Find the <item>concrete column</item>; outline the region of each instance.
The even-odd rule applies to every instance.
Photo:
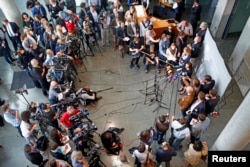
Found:
[[[249,122],[250,117],[249,112],[249,108],[250,94],[248,93],[239,107],[227,124],[221,133],[216,140],[214,144],[211,149],[212,150],[241,150],[249,143],[250,139],[250,120]]]
[[[14,1],[12,0],[0,0],[0,7],[3,12],[3,13],[8,20],[14,22],[19,25],[20,29],[22,27],[21,14]],[[22,3],[24,3],[23,1]]]
[[[213,18],[210,28],[212,36],[215,38],[221,39],[226,26],[230,15],[232,11],[235,1],[236,0],[218,0],[218,1],[215,12]]]

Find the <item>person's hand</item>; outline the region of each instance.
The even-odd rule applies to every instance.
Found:
[[[69,92],[70,90],[70,88],[66,88],[65,92]]]
[[[166,116],[169,116],[169,112],[168,113],[167,111]]]

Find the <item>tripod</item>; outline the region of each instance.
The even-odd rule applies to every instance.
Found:
[[[168,81],[167,83],[165,80],[164,86],[161,90],[160,87],[161,76],[160,75],[159,80],[157,80],[158,78],[157,74],[157,70],[155,70],[154,88],[154,90],[155,96],[153,100],[150,100],[153,102],[154,101],[158,103],[157,107],[155,107],[157,108],[153,110],[153,112],[158,111],[159,111],[160,108],[163,108],[169,110],[169,108],[167,107],[165,107],[167,104],[163,102],[162,102],[165,89],[166,89]],[[161,105],[164,104],[165,106]]]

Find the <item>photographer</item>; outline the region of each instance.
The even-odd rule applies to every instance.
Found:
[[[89,88],[89,86],[82,86],[84,87],[80,89],[75,93],[78,95],[80,95],[81,99],[81,103],[83,99],[83,103],[85,103],[82,105],[86,106],[93,103],[94,102],[98,101],[98,100],[102,99],[102,96],[97,96],[97,92],[94,91]]]
[[[29,119],[30,119],[31,113],[28,111],[23,111],[21,114],[21,118],[22,120],[20,126],[23,137],[26,139],[27,143],[32,144],[30,145],[35,146],[37,145],[36,140],[37,142],[37,138],[34,132],[35,132],[35,128],[36,128],[38,124],[36,123],[31,123]]]
[[[66,94],[70,91],[70,88],[68,88],[62,89],[58,84],[56,81],[51,81],[50,86],[48,100],[49,98],[49,102],[51,105],[56,104],[62,99],[64,98]]]

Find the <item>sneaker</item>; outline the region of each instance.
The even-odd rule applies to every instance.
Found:
[[[137,69],[140,69],[140,65],[136,65]]]
[[[148,70],[145,70],[145,73],[148,73]]]
[[[130,69],[131,69],[135,66],[133,64],[130,64]]]

